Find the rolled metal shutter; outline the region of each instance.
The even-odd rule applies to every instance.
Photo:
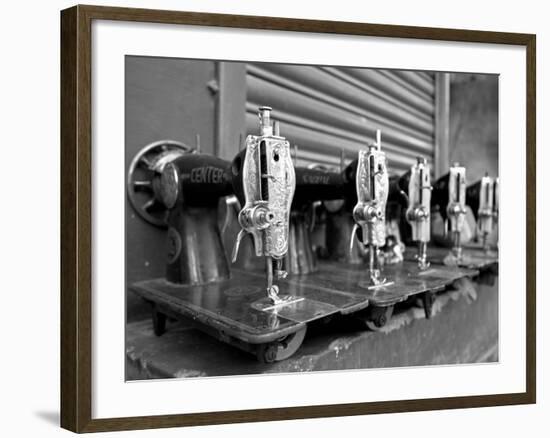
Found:
[[[257,107],[267,105],[274,107],[273,117],[280,122],[281,134],[298,147],[298,166],[316,163],[338,168],[342,155],[347,162],[355,158],[358,149],[373,141],[376,129],[381,129],[383,150],[387,153],[391,173],[403,173],[420,155],[426,157],[429,163],[433,163],[435,128],[435,79],[433,74],[422,72],[335,67],[323,67],[257,63],[246,65],[247,94],[246,111],[246,128],[248,133],[258,133]]]

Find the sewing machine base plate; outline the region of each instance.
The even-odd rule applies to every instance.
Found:
[[[264,347],[292,337],[291,347],[296,350],[304,337],[306,324],[339,313],[343,314],[366,308],[369,300],[364,296],[335,291],[320,290],[305,284],[285,282],[280,283],[281,295],[294,298],[279,306],[266,306],[270,301],[266,296],[265,278],[263,274],[233,270],[230,279],[205,285],[185,286],[168,282],[164,279],[157,279],[142,281],[132,285],[131,289],[153,305],[153,322],[166,316],[191,321],[200,329],[221,340],[253,353],[281,358],[287,357],[288,352],[284,354],[274,352]],[[284,341],[285,347],[290,342]],[[156,334],[162,334],[162,329]]]
[[[435,293],[441,291],[458,279],[477,275],[478,271],[456,267],[438,266],[433,266],[424,271],[420,271],[415,263],[406,261],[395,265],[384,265],[381,274],[382,278],[386,278],[387,283],[373,288],[365,265],[361,264],[355,265],[336,262],[321,261],[316,272],[299,276],[289,276],[286,282],[303,284],[313,287],[330,291],[345,291],[357,295],[361,295],[368,299],[370,306],[387,307],[404,301],[411,296],[426,293]]]

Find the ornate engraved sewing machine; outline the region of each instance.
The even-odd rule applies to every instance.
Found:
[[[476,240],[480,247],[489,255],[494,254],[499,249],[495,237],[491,243],[491,235],[498,231],[498,220],[499,198],[498,187],[499,183],[498,178],[492,178],[487,174],[477,182],[468,187],[466,191],[466,204],[471,208],[476,220]]]

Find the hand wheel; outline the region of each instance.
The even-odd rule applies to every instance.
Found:
[[[150,144],[141,149],[133,159],[129,167],[127,177],[127,190],[130,203],[139,216],[155,226],[162,227],[166,227],[166,222],[167,208],[161,200],[160,193],[160,177],[165,166],[177,158],[185,154],[194,152],[194,149],[180,142],[172,140],[161,140]]]

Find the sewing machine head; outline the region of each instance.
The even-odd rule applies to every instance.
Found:
[[[378,258],[378,249],[386,244],[385,211],[389,188],[389,183],[385,153],[381,151],[381,134],[378,130],[376,143],[369,145],[368,149],[359,151],[355,177],[355,183],[357,199],[357,203],[353,209],[352,215],[355,222],[350,241],[350,252],[352,251],[357,231],[361,230],[361,243],[369,249],[369,272],[373,286],[382,285],[386,281],[381,279]]]
[[[489,252],[488,237],[493,230],[494,224],[496,223],[498,215],[498,178],[493,179],[486,174],[481,180],[467,188],[466,195],[466,203],[471,207],[477,222],[477,233],[485,250]]]
[[[493,181],[493,215],[495,223],[496,224],[498,224],[499,212],[499,179],[497,176]]]
[[[453,239],[453,246],[452,255],[455,260],[462,260],[461,233],[464,227],[466,211],[466,185],[465,168],[455,162],[449,170],[448,177],[448,202],[445,211],[446,216],[445,227],[445,231],[450,231]]]
[[[295,173],[290,154],[289,142],[278,134],[278,126],[273,126],[271,119],[271,107],[259,107],[260,135],[249,135],[246,139],[245,148],[233,162],[233,173],[237,177],[234,185],[242,207],[237,218],[242,229],[237,236],[231,260],[236,260],[242,238],[249,233],[252,237],[256,256],[265,257],[268,281],[268,295],[275,305],[279,302],[278,287],[273,284],[273,262],[275,262],[275,273],[277,278],[283,278],[287,274],[282,268],[282,260],[288,249],[290,210],[295,188]]]
[[[478,223],[477,224],[478,232],[482,239],[482,243],[485,249],[487,242],[487,238],[493,228],[493,221],[494,217],[493,204],[494,199],[493,190],[494,190],[493,183],[493,179],[486,175],[480,180],[479,208],[477,214]]]
[[[355,182],[356,186],[357,201],[352,214],[357,225],[361,228],[362,234],[362,243],[366,245],[372,245],[378,247],[385,245],[385,208],[387,200],[389,183],[386,162],[386,157],[385,153],[381,151],[380,131],[377,132],[377,142],[369,147],[367,150],[359,150],[358,157]]]
[[[430,265],[427,261],[427,244],[430,240],[430,213],[431,193],[432,189],[430,181],[430,169],[425,158],[419,157],[416,164],[411,167],[408,185],[408,208],[406,212],[406,221],[411,225],[412,240],[418,243],[419,247],[418,258],[418,265],[421,270],[427,269]]]

